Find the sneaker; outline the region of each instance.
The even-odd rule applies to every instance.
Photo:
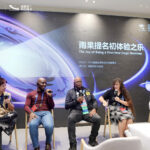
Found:
[[[46,150],[51,150],[51,144],[46,144],[45,149]]]
[[[76,150],[76,144],[71,144],[69,150]]]
[[[40,147],[36,147],[38,148],[34,148],[34,150],[40,150]]]
[[[76,147],[70,147],[69,150],[76,150]]]
[[[92,146],[94,146],[98,145],[98,142],[95,140],[91,141],[90,139],[88,143],[88,144]]]

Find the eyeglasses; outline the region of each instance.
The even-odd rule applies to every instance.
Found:
[[[47,82],[41,82],[41,84],[47,84]]]
[[[81,83],[83,81],[77,81],[74,83]]]

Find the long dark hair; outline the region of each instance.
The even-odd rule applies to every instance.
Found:
[[[116,82],[119,82],[120,86],[120,91],[122,95],[123,95],[125,99],[128,103],[129,106],[128,106],[131,110],[134,116],[135,116],[135,113],[133,104],[132,99],[129,93],[125,87],[122,80],[119,78],[115,78],[113,81],[113,88],[114,90],[114,86]]]

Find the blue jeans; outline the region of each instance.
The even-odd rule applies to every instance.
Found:
[[[39,118],[32,119],[30,123],[29,124],[29,129],[32,142],[34,148],[35,148],[39,147],[38,136],[38,128],[41,123],[45,129],[46,139],[46,144],[50,144],[51,143],[51,139],[53,131],[54,124],[53,122],[53,118],[51,114],[51,112],[47,111],[40,111],[38,112],[34,112],[38,117]]]

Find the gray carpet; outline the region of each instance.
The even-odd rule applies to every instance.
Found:
[[[66,127],[63,127],[59,128],[55,128],[55,150],[68,150],[69,146],[68,136],[67,129]],[[80,142],[81,138],[84,138],[86,142],[88,142],[88,138],[91,130],[91,127],[89,126],[84,126],[80,127],[76,127],[77,145],[77,150],[80,150]],[[16,150],[15,136],[13,131],[12,140],[12,141],[13,142],[9,143],[9,136],[7,136],[4,132],[2,136],[2,141],[3,147],[2,145],[3,150]],[[25,130],[23,129],[17,129],[18,136],[18,140],[19,146],[18,144],[19,150],[25,150]],[[45,134],[44,129],[39,128],[39,136],[40,146],[41,150],[45,150]],[[108,126],[106,132],[106,136],[104,139],[103,134],[103,125],[101,125],[99,132],[99,134],[97,138],[98,143],[100,143],[104,141],[109,138]],[[112,128],[112,133],[113,137],[118,137],[118,131],[117,126],[113,125]],[[28,150],[33,150],[33,149],[30,137],[28,134]]]

